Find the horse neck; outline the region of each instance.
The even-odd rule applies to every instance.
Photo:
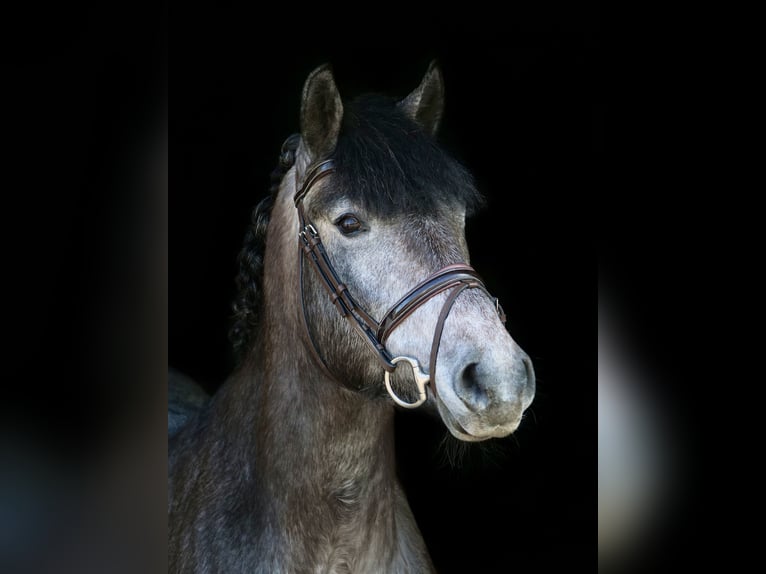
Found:
[[[390,482],[395,479],[393,409],[381,401],[373,401],[343,387],[328,379],[314,362],[301,342],[299,333],[287,332],[288,324],[282,323],[272,329],[281,331],[288,339],[297,342],[287,347],[272,344],[282,336],[269,336],[271,342],[261,345],[262,355],[251,363],[254,367],[249,378],[255,395],[254,423],[255,463],[262,480],[278,488],[319,489],[333,490],[358,481],[367,482],[373,477],[378,481]],[[266,329],[263,334],[268,336],[271,329]]]
[[[240,386],[248,389],[246,402],[253,408],[250,455],[254,461],[244,463],[252,472],[253,493],[263,514],[271,516],[269,540],[284,540],[271,547],[291,547],[289,560],[303,565],[348,563],[373,565],[372,571],[414,557],[426,565],[428,558],[405,498],[397,482],[395,469],[393,409],[383,402],[370,400],[327,379],[314,363],[302,343],[293,344],[287,354],[272,342],[286,336],[300,342],[298,333],[290,332],[286,323],[270,326],[261,333],[273,343],[260,345],[261,351],[238,376]]]

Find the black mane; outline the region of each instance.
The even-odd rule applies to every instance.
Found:
[[[364,95],[344,104],[344,117],[337,144],[332,156],[336,165],[333,190],[359,204],[369,214],[379,216],[401,213],[433,213],[439,205],[463,205],[469,215],[482,205],[483,198],[475,188],[471,174],[439,146],[436,140],[398,109],[394,99],[378,95]],[[260,310],[263,261],[266,233],[272,206],[284,175],[292,165],[299,139],[294,134],[285,142],[278,167],[272,172],[269,194],[259,202],[254,211],[245,238],[243,247],[238,256],[239,272],[236,279],[238,294],[233,304],[233,322],[229,335],[237,357],[241,358],[258,323]]]

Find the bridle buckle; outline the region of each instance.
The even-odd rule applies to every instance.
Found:
[[[299,235],[305,242],[307,235],[311,235],[312,239],[318,237],[318,232],[314,226],[310,222],[304,226],[304,228],[300,231]]]

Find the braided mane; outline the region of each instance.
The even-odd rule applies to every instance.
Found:
[[[271,173],[270,178],[269,194],[258,203],[251,216],[251,223],[246,232],[243,245],[237,257],[239,268],[235,281],[238,292],[233,304],[233,322],[229,332],[229,339],[233,346],[236,358],[240,359],[251,341],[252,335],[259,320],[261,307],[260,303],[263,272],[263,261],[266,233],[273,205],[284,176],[295,162],[295,153],[300,141],[300,134],[291,134],[283,144],[278,164]]]

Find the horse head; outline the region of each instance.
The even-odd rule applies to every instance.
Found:
[[[499,302],[490,295],[477,273],[470,266],[464,221],[485,203],[469,172],[437,142],[436,135],[444,107],[444,81],[439,67],[433,62],[418,87],[401,100],[367,94],[348,101],[342,100],[330,65],[319,66],[305,81],[300,108],[300,136],[292,147],[294,165],[285,178],[272,207],[280,225],[269,225],[265,263],[271,283],[265,286],[266,297],[283,297],[283,305],[272,305],[301,323],[302,339],[332,384],[339,384],[367,400],[390,400],[384,390],[402,406],[420,405],[438,412],[449,431],[463,441],[477,441],[509,435],[517,428],[536,391],[532,361],[509,334]],[[276,274],[276,268],[286,261],[294,262]]]

